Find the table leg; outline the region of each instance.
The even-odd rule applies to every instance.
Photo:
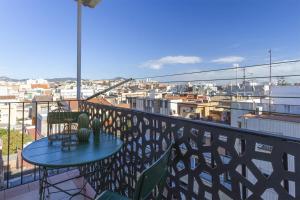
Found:
[[[47,181],[48,177],[48,171],[46,167],[42,167],[41,172],[42,172],[41,175],[39,182],[39,198],[40,200],[44,200],[48,198],[50,192],[49,190],[48,179]],[[48,193],[47,194],[46,196],[46,189]]]

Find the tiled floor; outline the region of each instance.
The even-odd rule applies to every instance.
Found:
[[[38,200],[39,198],[39,183],[38,181],[26,184],[0,192],[0,200]],[[74,177],[78,174],[78,170],[74,170],[62,174],[51,177],[50,180],[51,183],[59,182],[59,181]],[[67,189],[77,188],[82,186],[83,184],[83,180],[82,178],[80,179],[74,179],[64,183],[58,185],[60,188]],[[61,192],[57,193],[55,193],[51,194],[47,200],[65,200],[69,199],[68,195],[65,194]],[[89,184],[87,184],[85,188],[85,194],[91,197],[95,197],[95,192]],[[81,200],[88,199],[80,195],[73,197],[72,200]],[[55,188],[50,188],[50,192],[54,192],[57,191]],[[77,191],[72,191],[75,192]]]

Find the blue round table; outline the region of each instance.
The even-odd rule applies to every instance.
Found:
[[[48,182],[47,178],[49,169],[57,168],[76,167],[95,162],[100,161],[113,155],[119,151],[123,145],[123,142],[117,137],[110,134],[101,133],[98,139],[94,141],[94,138],[92,133],[88,143],[80,143],[73,148],[74,149],[68,151],[64,151],[61,149],[61,145],[55,144],[50,144],[47,137],[36,141],[30,144],[23,149],[22,154],[22,158],[27,162],[38,166],[42,168],[42,174],[43,176],[40,180],[40,199],[44,199],[45,192],[45,188],[54,187],[58,189],[55,185]],[[66,193],[71,196],[74,195],[61,189],[60,189],[61,191]]]

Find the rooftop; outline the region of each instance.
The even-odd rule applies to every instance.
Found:
[[[291,122],[300,123],[300,119],[299,116],[287,115],[283,115],[267,114],[254,114],[248,113],[244,115],[241,117],[247,118],[251,118],[264,119],[273,120],[282,121]]]
[[[94,98],[90,100],[87,101],[94,103],[98,103],[103,105],[112,106],[113,104],[109,102],[109,101],[104,98]]]

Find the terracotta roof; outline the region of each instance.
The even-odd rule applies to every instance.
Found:
[[[123,103],[115,105],[117,107],[126,108],[130,108],[130,104]]]
[[[29,136],[33,139],[35,139],[35,128],[26,128],[26,131]],[[42,138],[40,136],[40,134],[37,130],[37,139],[38,139]]]
[[[49,95],[40,95],[38,96],[34,96],[33,101],[52,101],[53,99],[53,97]]]
[[[16,96],[10,95],[6,95],[8,96],[0,96],[0,100],[14,99],[16,99]]]
[[[27,134],[34,137],[35,135],[35,128],[26,128],[26,130]]]
[[[176,96],[166,95],[164,98],[168,100],[181,100],[179,99],[183,100],[186,100],[186,97],[180,96]]]
[[[78,102],[76,98],[67,98],[62,101],[66,102],[66,105],[69,106],[70,105],[71,112],[72,111],[77,111],[78,109]]]
[[[105,105],[110,106],[114,105],[112,104],[107,100],[104,98],[94,98],[87,101],[89,102],[96,103]]]
[[[78,110],[78,101],[70,101],[70,107],[71,111],[75,111]]]
[[[36,88],[49,89],[49,85],[47,84],[31,84],[31,88],[34,89]]]
[[[270,114],[272,115],[264,114],[258,115],[249,113],[242,116],[243,117],[248,118],[252,118],[267,119],[271,120],[284,121],[291,122],[300,123],[300,118],[299,116],[285,115],[278,115]]]

